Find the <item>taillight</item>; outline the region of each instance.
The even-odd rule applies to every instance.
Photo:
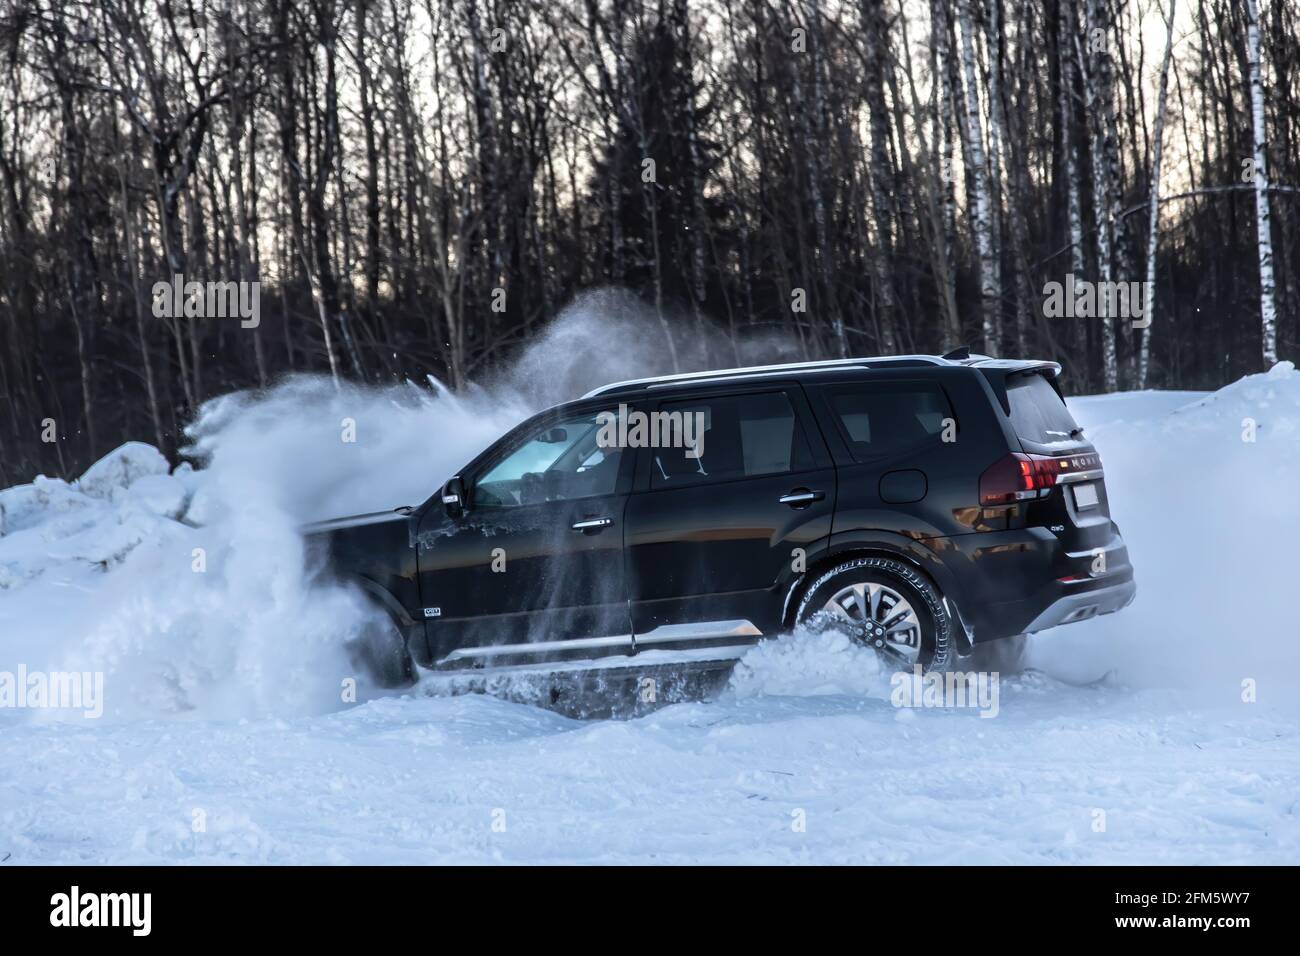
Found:
[[[1060,459],[1017,453],[1011,453],[993,464],[981,475],[979,486],[980,506],[1003,505],[1040,497],[1055,486],[1060,469]]]

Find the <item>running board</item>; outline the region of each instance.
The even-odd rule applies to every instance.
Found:
[[[614,654],[615,649],[626,648],[625,653],[630,654],[636,649],[631,635],[616,635],[612,636],[554,641],[545,641],[461,648],[455,650],[438,662],[439,666],[457,661],[482,660],[518,656],[540,656],[571,651],[609,649]]]
[[[612,659],[624,663],[626,658],[666,650],[720,652],[740,648],[742,653],[762,637],[762,632],[749,620],[727,620],[680,624],[662,625],[636,637],[631,634],[458,648],[436,662],[437,669],[500,667],[509,663],[533,666],[547,658],[585,655],[582,665],[589,667],[598,662]],[[709,646],[719,642],[729,645],[725,647]]]
[[[739,620],[701,622],[697,623],[661,625],[635,638],[635,643],[638,649],[654,646],[688,644],[700,641],[710,641],[727,639],[762,638],[762,633],[751,621]]]
[[[644,652],[634,655],[622,655],[547,663],[531,663],[487,666],[482,668],[438,668],[422,671],[427,678],[452,681],[488,677],[520,677],[571,674],[606,674],[613,678],[634,673],[639,674],[661,668],[731,666],[755,645],[739,645],[670,651],[664,650]]]

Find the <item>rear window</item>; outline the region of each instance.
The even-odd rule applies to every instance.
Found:
[[[831,409],[854,458],[859,461],[895,454],[927,443],[942,433],[946,421],[951,420],[951,411],[944,393],[937,386],[921,383],[902,383],[886,386],[877,384],[835,387],[829,390],[828,398]]]
[[[1010,417],[1017,436],[1022,440],[1042,444],[1066,442],[1071,440],[1071,435],[1078,427],[1062,399],[1047,379],[1040,374],[1031,374],[1011,379],[1007,383]]]

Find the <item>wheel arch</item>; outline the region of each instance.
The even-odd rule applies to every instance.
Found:
[[[417,621],[401,601],[388,589],[378,582],[359,574],[344,574],[339,577],[340,582],[354,586],[379,606],[391,619],[402,635],[407,651],[418,663],[427,664],[428,649],[422,627],[422,621]]]
[[[830,568],[845,561],[860,558],[888,558],[901,561],[927,578],[942,598],[956,606],[959,600],[956,581],[932,549],[913,539],[887,532],[869,533],[845,533],[831,536],[829,543],[809,560],[804,572],[796,576],[787,589],[782,610],[782,625],[786,628],[792,627],[799,603],[808,587]],[[956,630],[959,635],[963,635],[964,627],[958,626]]]

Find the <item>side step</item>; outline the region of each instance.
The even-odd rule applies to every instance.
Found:
[[[624,666],[635,669],[672,663],[676,660],[687,663],[703,660],[735,660],[762,638],[762,632],[747,619],[658,626],[642,635],[631,634],[458,648],[437,662],[435,671],[491,668],[494,672],[536,669],[550,672]]]

